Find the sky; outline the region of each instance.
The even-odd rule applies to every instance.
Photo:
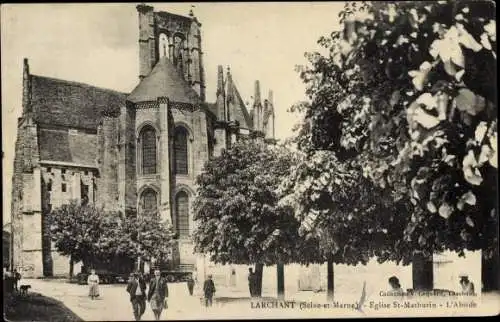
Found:
[[[134,4],[103,4],[5,4],[1,6],[2,147],[3,155],[3,213],[4,223],[10,220],[12,172],[17,119],[21,114],[22,72],[23,58],[28,58],[32,74],[80,82],[129,93],[137,84],[139,68],[138,53],[138,15]],[[342,2],[308,2],[206,3],[146,3],[155,7],[155,11],[166,11],[187,16],[192,5],[195,16],[202,24],[202,46],[205,71],[207,100],[211,103],[215,101],[217,65],[230,66],[233,78],[244,100],[250,102],[253,94],[255,80],[259,80],[263,98],[267,97],[269,89],[273,90],[277,138],[283,139],[292,135],[292,128],[299,116],[288,113],[287,109],[295,103],[305,99],[304,87],[295,69],[295,65],[306,64],[304,52],[320,50],[317,44],[318,38],[339,29],[338,12],[344,7]]]

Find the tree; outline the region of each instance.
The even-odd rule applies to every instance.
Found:
[[[328,285],[327,296],[330,301],[333,297],[334,288],[333,277],[333,264],[346,264],[350,265],[365,264],[375,255],[380,262],[387,260],[397,260],[395,249],[395,241],[401,240],[405,222],[403,203],[393,204],[392,199],[387,189],[382,189],[374,185],[367,179],[348,161],[340,162],[334,152],[322,150],[303,156],[294,166],[280,187],[282,197],[280,204],[287,205],[293,208],[296,219],[302,223],[298,233],[309,240],[313,240],[318,244],[321,255],[327,263],[327,273]]]
[[[167,259],[171,254],[172,250],[174,233],[171,226],[162,221],[157,211],[141,213],[136,216],[122,216],[118,214],[114,216],[115,222],[107,225],[106,233],[99,239],[98,248],[107,249],[107,252],[119,257],[125,257],[135,259],[141,258],[150,261],[153,259],[163,261]]]
[[[63,255],[70,256],[70,265],[81,261],[87,266],[116,263],[116,261],[129,262],[133,261],[140,257],[146,259],[166,259],[171,251],[173,236],[172,228],[163,222],[157,213],[145,213],[138,216],[125,216],[118,212],[106,212],[90,204],[81,204],[76,201],[71,202],[55,209],[50,213],[51,231],[51,238],[55,243],[56,250]]]
[[[374,185],[391,191],[394,203],[400,203],[408,210],[402,238],[395,246],[395,258],[409,264],[415,257],[428,258],[436,251],[451,250],[463,255],[464,250],[482,250],[484,264],[498,256],[497,239],[498,211],[496,202],[497,152],[496,141],[497,133],[496,62],[496,35],[494,2],[484,1],[449,1],[425,2],[406,2],[348,3],[340,15],[345,30],[321,38],[319,42],[330,54],[312,53],[308,55],[311,66],[300,68],[302,78],[306,84],[310,102],[301,106],[306,115],[296,141],[301,150],[312,155],[317,148],[333,151],[339,160],[350,160],[351,165]],[[417,287],[428,284],[417,279],[415,283]],[[498,285],[491,276],[491,283]]]
[[[50,226],[50,236],[55,245],[56,250],[61,254],[70,257],[70,273],[72,273],[72,265],[81,261],[85,263],[91,263],[94,257],[106,257],[107,253],[106,248],[99,248],[99,240],[106,232],[107,225],[102,225],[103,222],[109,220],[103,210],[97,208],[92,205],[80,205],[77,201],[73,201],[68,204],[65,204],[55,209],[49,214]]]
[[[282,178],[288,175],[290,167],[294,160],[293,155],[282,147],[265,145],[262,141],[248,140],[241,140],[229,149],[206,163],[203,171],[197,178],[197,196],[194,202],[194,218],[196,226],[193,236],[196,252],[208,254],[213,262],[225,264],[256,264],[259,294],[261,290],[263,265],[278,264],[278,274],[281,264],[292,262],[308,263],[317,259],[317,246],[312,242],[302,242],[298,234],[299,223],[294,217],[290,207],[278,205],[279,196],[277,190]],[[282,280],[278,283],[282,289]]]

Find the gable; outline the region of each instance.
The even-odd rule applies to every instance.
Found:
[[[230,103],[228,104],[230,108],[230,119],[235,120],[239,122],[241,127],[252,129],[253,127],[251,118],[243,101],[239,92],[233,82],[231,88],[229,89],[231,93],[228,97]]]

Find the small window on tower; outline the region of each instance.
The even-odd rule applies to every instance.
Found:
[[[52,173],[52,171],[51,167],[48,167],[47,170],[48,173]]]
[[[66,183],[62,183],[62,192],[66,192],[67,188],[67,187]]]
[[[84,175],[88,175],[88,171],[84,171]]]
[[[66,169],[62,169],[61,172],[63,174],[67,173],[66,172]]]

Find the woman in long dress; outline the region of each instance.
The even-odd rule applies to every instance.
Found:
[[[91,272],[92,273],[88,276],[87,283],[89,286],[89,295],[93,301],[96,297],[100,296],[99,295],[99,287],[98,289],[99,282],[99,278],[94,269],[92,269]]]

